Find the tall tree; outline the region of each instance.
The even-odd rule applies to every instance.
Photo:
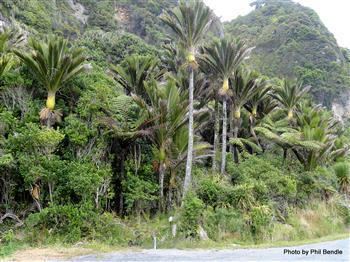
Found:
[[[247,57],[251,49],[246,46],[245,43],[239,40],[234,41],[229,39],[222,38],[222,39],[214,41],[212,45],[208,47],[203,47],[204,53],[202,60],[212,71],[217,78],[222,84],[222,86],[219,93],[222,98],[223,102],[223,114],[222,137],[221,175],[225,172],[226,160],[226,151],[227,129],[227,100],[229,96],[229,78],[233,75],[235,71],[243,60]]]
[[[253,72],[241,67],[235,73],[234,77],[230,80],[234,83],[232,83],[232,106],[231,110],[233,113],[233,123],[234,129],[230,131],[234,133],[229,135],[237,140],[238,134],[241,124],[241,110],[244,105],[257,93],[260,80],[257,76],[255,72]],[[233,148],[233,154],[235,162],[238,163],[239,161],[238,154],[238,150],[235,145]]]
[[[178,132],[186,123],[186,114],[188,105],[188,101],[180,90],[176,85],[175,80],[169,79],[164,86],[153,80],[146,84],[145,87],[147,98],[143,98],[133,94],[133,99],[141,108],[147,112],[148,118],[152,121],[153,129],[149,137],[153,145],[153,150],[154,158],[157,162],[159,177],[159,197],[160,209],[163,210],[164,206],[164,180],[166,172],[170,164],[172,155],[171,152],[174,146],[173,143]]]
[[[206,33],[209,29],[213,19],[212,11],[201,1],[181,1],[178,7],[171,11],[166,12],[161,18],[163,22],[169,26],[175,34],[179,44],[187,53],[186,59],[189,66],[189,120],[188,147],[186,169],[184,184],[183,196],[185,196],[191,185],[191,176],[193,153],[193,141],[194,137],[193,118],[193,105],[194,97],[193,99],[194,87],[194,70],[197,66],[196,55],[196,50],[203,39]]]
[[[257,91],[255,95],[251,97],[247,103],[245,103],[244,107],[249,113],[249,126],[250,132],[254,139],[256,143],[260,146],[261,146],[257,136],[254,129],[256,122],[259,117],[262,118],[264,117],[264,113],[263,109],[267,108],[263,108],[266,102],[266,100],[269,100],[270,106],[270,108],[273,108],[274,103],[272,103],[271,99],[269,99],[268,95],[271,90],[271,85],[268,85],[268,81],[263,79],[261,79],[261,80],[257,82]]]
[[[48,93],[45,108],[40,111],[40,120],[50,128],[60,116],[60,112],[55,112],[55,106],[56,94],[65,84],[87,68],[88,68],[86,64],[84,64],[85,58],[82,54],[82,49],[68,48],[68,41],[59,37],[48,37],[45,42],[43,42],[33,39],[30,40],[30,45],[32,52],[28,53],[17,50],[13,51],[28,67],[37,79],[46,89]]]

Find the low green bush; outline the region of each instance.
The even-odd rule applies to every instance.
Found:
[[[198,185],[196,192],[199,198],[207,205],[209,205],[215,208],[216,207],[221,205],[225,205],[225,194],[227,185],[226,184],[221,177],[217,176],[205,176],[205,177],[201,179]]]
[[[128,239],[129,234],[127,229],[123,224],[118,222],[111,214],[104,214],[100,215],[91,205],[86,204],[82,206],[76,206],[69,204],[68,205],[58,206],[51,206],[42,210],[41,212],[30,215],[25,222],[26,228],[26,233],[27,241],[31,243],[43,243],[60,241],[64,243],[74,243],[83,239],[90,240],[97,240],[111,244],[126,244]]]
[[[217,241],[219,241],[231,238],[241,238],[246,231],[246,225],[244,221],[241,213],[235,208],[216,208],[215,211],[209,207],[205,211],[203,215],[204,227],[207,232],[210,239]]]
[[[250,215],[251,221],[251,230],[253,237],[254,235],[255,240],[266,240],[270,239],[271,231],[272,227],[272,215],[273,215],[272,211],[270,207],[265,205],[259,205],[261,206],[257,206],[253,207],[249,215]]]
[[[197,231],[199,223],[200,223],[203,211],[204,211],[204,204],[202,200],[197,197],[194,193],[190,192],[185,196],[181,212],[180,227],[181,232],[186,236],[184,237],[196,238],[198,235]]]

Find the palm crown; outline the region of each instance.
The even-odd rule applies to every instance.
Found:
[[[226,94],[229,89],[228,80],[232,75],[234,71],[239,65],[248,55],[252,49],[247,47],[243,41],[238,40],[232,41],[223,37],[222,39],[214,41],[212,45],[208,47],[203,48],[204,55],[201,59],[206,66],[210,68],[214,75],[218,76],[223,82],[221,90],[222,93]]]
[[[309,90],[311,86],[302,87],[304,86],[300,83],[294,83],[290,81],[286,80],[284,80],[281,86],[275,88],[274,92],[271,96],[278,101],[288,112],[288,119],[290,120],[293,118],[294,114],[293,112],[300,101],[304,98],[306,94]]]
[[[28,66],[35,76],[48,91],[48,96],[46,106],[49,110],[54,110],[55,106],[55,97],[56,93],[62,86],[85,69],[84,63],[85,58],[82,54],[82,50],[69,48],[67,46],[67,40],[57,37],[49,37],[46,42],[40,42],[33,39],[29,42],[32,49],[32,53],[25,53],[18,50],[14,51],[17,56]]]
[[[235,73],[233,79],[229,79],[233,82],[232,84],[232,96],[234,111],[234,117],[239,120],[240,116],[240,112],[242,107],[259,91],[259,87],[261,87],[261,81],[263,80],[257,77],[256,73],[243,68],[239,68]]]
[[[173,10],[169,10],[161,17],[162,21],[166,24],[171,28],[178,38],[179,44],[188,51],[187,62],[191,63],[195,63],[195,50],[198,45],[203,38],[204,34],[208,31],[213,20],[212,17],[213,17],[212,12],[202,1],[181,1],[178,7]]]
[[[2,32],[0,32],[0,77],[7,71],[11,68],[12,62],[12,58],[10,53],[12,49],[13,48],[23,41],[23,35],[19,33],[15,30],[6,30]]]

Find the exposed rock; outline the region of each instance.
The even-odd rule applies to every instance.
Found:
[[[0,31],[2,31],[11,24],[9,22],[1,13],[0,11],[0,13]]]
[[[177,224],[172,224],[172,229],[171,227],[172,232],[172,236],[175,237],[176,237],[177,229]]]
[[[200,240],[209,240],[209,238],[206,231],[205,231],[201,225],[199,225],[198,228],[198,233]]]
[[[73,0],[67,0],[67,1],[69,5],[72,9],[74,11],[74,15],[81,23],[86,24],[88,19],[88,15],[85,14],[86,12],[85,8],[82,4],[78,3]]]
[[[335,101],[332,105],[332,110],[336,118],[342,122],[343,122],[347,119],[350,119],[350,91],[348,91],[344,93],[342,101]]]

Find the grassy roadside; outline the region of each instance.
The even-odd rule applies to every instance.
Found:
[[[65,245],[50,245],[39,247],[30,247],[27,245],[18,245],[11,251],[17,250],[11,255],[9,254],[2,258],[0,261],[28,261],[28,257],[32,261],[44,261],[48,259],[67,259],[72,257],[85,255],[88,254],[97,254],[120,251],[137,251],[142,249],[140,248],[128,248],[103,244],[96,242],[89,242],[85,243],[80,243],[73,246]],[[336,234],[318,238],[296,241],[279,241],[270,243],[254,245],[256,244],[238,243],[233,243],[230,241],[219,242],[209,241],[174,241],[172,247],[169,243],[163,246],[161,244],[160,248],[195,249],[214,249],[255,248],[267,248],[271,247],[294,246],[316,243],[335,240],[346,238],[350,236],[350,232],[344,233]]]
[[[258,244],[242,242],[229,240],[225,241],[217,242],[209,240],[207,241],[196,241],[198,242],[190,241],[183,241],[185,240],[173,242],[174,246],[165,245],[160,248],[167,248],[190,249],[221,249],[244,248],[263,248],[276,247],[293,246],[297,246],[306,244],[310,244],[329,241],[343,239],[350,237],[350,231],[345,233],[338,233],[318,238],[300,240],[286,241],[278,241]]]

